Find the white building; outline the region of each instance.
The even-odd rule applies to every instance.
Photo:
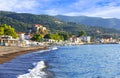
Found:
[[[2,35],[4,36],[0,36],[0,45],[3,46],[17,46],[18,44],[18,39],[15,39],[11,37],[13,36],[4,35],[6,36]]]
[[[83,42],[85,42],[90,43],[91,41],[91,37],[89,36],[84,36],[80,37]]]
[[[25,33],[17,32],[19,33],[17,33],[20,41],[24,41],[25,39]]]
[[[26,41],[25,34],[26,33],[18,32],[19,43],[18,47],[19,46],[23,47],[27,45],[25,44],[30,42]]]
[[[72,37],[68,40],[70,40],[70,42],[77,43],[81,43],[81,39],[78,37]]]

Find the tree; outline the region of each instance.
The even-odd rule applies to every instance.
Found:
[[[63,37],[64,40],[68,40],[70,36],[69,35],[69,34],[64,32],[60,32],[59,35]]]
[[[52,39],[52,38],[51,34],[47,34],[43,37],[47,39]]]
[[[4,35],[4,28],[2,27],[0,27],[0,35]]]
[[[86,36],[86,32],[83,30],[81,31],[80,31],[78,36]]]
[[[64,40],[63,36],[62,36],[58,34],[47,34],[43,37],[47,39],[52,39],[60,41],[58,40]]]
[[[53,34],[53,39],[55,40],[59,40],[57,41],[61,40],[64,40],[63,36],[62,36],[58,34]]]
[[[17,35],[14,29],[13,27],[12,29],[12,27],[5,24],[1,24],[3,25],[0,25],[0,35],[9,35],[13,37],[13,38],[17,38]]]
[[[34,41],[40,42],[43,38],[41,34],[34,34],[32,38],[30,39]]]

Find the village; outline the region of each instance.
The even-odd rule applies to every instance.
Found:
[[[91,36],[82,36],[78,37],[74,35],[72,35],[68,40],[62,41],[64,40],[61,40],[57,41],[59,40],[49,39],[43,39],[43,40],[39,42],[33,41],[31,39],[33,35],[32,36],[33,31],[34,33],[38,33],[40,31],[44,32],[42,31],[44,31],[46,35],[48,33],[47,30],[48,32],[47,28],[42,25],[38,24],[34,24],[34,26],[28,30],[28,33],[21,32],[17,32],[18,38],[14,39],[12,36],[8,35],[0,35],[0,46],[15,46],[24,47],[35,46],[39,46],[52,44],[57,45],[71,45],[86,44],[119,44],[119,39],[113,39],[113,38],[109,36],[105,36],[102,38],[97,38],[93,40],[92,41]]]

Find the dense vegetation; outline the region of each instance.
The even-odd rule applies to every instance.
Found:
[[[82,30],[82,31],[79,32],[78,36],[86,36],[86,32]]]
[[[32,38],[30,39],[34,41],[40,42],[43,38],[41,34],[34,34]]]
[[[47,39],[52,39],[60,41],[58,40],[64,40],[63,36],[61,36],[58,34],[47,34],[47,36],[46,34],[44,38]]]
[[[27,29],[33,26],[33,24],[41,24],[46,27],[47,27],[48,31],[49,29],[49,33],[52,32],[52,33],[61,32],[66,32],[66,33],[79,35],[79,32],[82,30],[86,31],[87,35],[98,36],[105,34],[110,34],[119,36],[120,32],[120,31],[116,30],[111,28],[111,29],[99,27],[92,27],[76,23],[72,22],[65,22],[56,18],[52,16],[44,15],[38,15],[23,13],[18,13],[10,12],[0,11],[0,24],[6,24],[11,26],[15,28],[17,30],[15,31],[23,32],[27,32]],[[102,32],[100,33],[96,32],[98,31]]]
[[[17,35],[14,29],[13,27],[12,29],[12,27],[5,24],[1,24],[3,25],[0,25],[0,35],[9,35],[13,37],[13,38],[17,38]]]
[[[43,37],[46,39],[52,39],[60,41],[58,40],[64,40],[62,41],[67,40],[68,40],[70,36],[70,34],[64,32],[60,32],[60,33],[51,34],[47,34]]]

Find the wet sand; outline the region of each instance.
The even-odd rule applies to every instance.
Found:
[[[48,48],[44,46],[30,47],[6,47],[0,46],[0,64],[4,63],[11,60],[12,59],[13,59],[18,56],[24,54],[31,53],[29,52],[34,52],[40,50],[44,50]]]

